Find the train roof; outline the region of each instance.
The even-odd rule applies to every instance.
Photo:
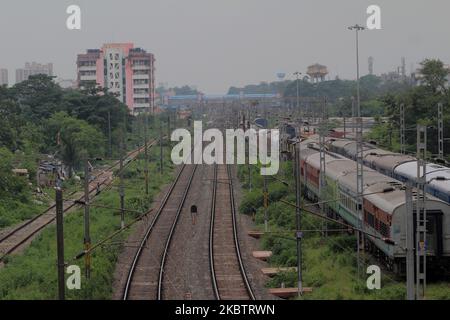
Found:
[[[365,156],[366,160],[371,162],[377,166],[375,167],[381,168],[392,171],[399,165],[408,162],[415,161],[415,158],[411,157],[411,156],[387,152],[383,154],[379,153],[374,155],[369,153]]]
[[[431,163],[427,163],[426,168],[426,179],[430,186],[432,186],[438,190],[445,193],[450,194],[450,168],[437,164]],[[417,161],[414,161],[406,163],[400,165],[395,169],[395,173],[406,177],[411,180],[415,181],[417,178]],[[448,180],[437,180],[436,177],[441,177]],[[420,173],[422,176],[422,171]]]
[[[351,142],[345,145],[344,148],[344,149],[347,154],[356,155],[357,149],[357,142],[355,141],[351,141]],[[367,151],[369,151],[374,149],[376,148],[371,145],[365,144],[363,144],[363,153]]]
[[[343,148],[348,144],[352,142],[351,140],[343,139],[330,139],[329,141],[333,146]]]
[[[365,191],[366,195],[364,198],[374,204],[379,208],[389,214],[393,214],[397,208],[405,205],[405,192],[400,183],[379,183],[368,187]],[[426,209],[431,211],[432,210],[442,210],[440,209],[448,210],[449,205],[433,196],[426,194]],[[412,194],[413,201],[417,200],[417,192],[414,188]],[[390,192],[381,192],[386,188],[390,187],[394,187],[394,190]]]

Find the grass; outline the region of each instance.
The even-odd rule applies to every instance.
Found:
[[[21,255],[7,257],[5,267],[0,270],[0,300],[9,299],[57,299],[56,240],[56,230],[54,226],[50,226],[43,231]],[[66,299],[110,299],[112,295],[112,285],[116,261],[122,248],[122,242],[130,231],[125,231],[104,246],[93,252],[92,259],[92,271],[90,281],[86,280],[84,276],[84,264],[82,259],[74,261],[73,257],[83,250],[83,209],[79,209],[64,217],[65,261],[70,265],[76,264],[82,269],[82,286],[80,290],[66,290]],[[159,163],[155,161],[159,158],[159,148],[154,148],[150,150],[149,181],[149,196],[145,195],[145,190],[143,174],[143,159],[138,160],[132,163],[126,171],[125,178],[125,208],[140,211],[146,211],[151,205],[153,197],[157,194],[163,185],[170,182],[173,170],[169,155],[169,149],[165,148],[164,175],[159,174]],[[107,209],[91,207],[90,216],[90,225],[92,244],[96,243],[120,228],[120,215],[118,211],[113,212]],[[114,186],[111,190],[103,192],[96,198],[95,203],[115,207],[119,207],[118,189]],[[126,222],[131,221],[137,214],[126,213]]]

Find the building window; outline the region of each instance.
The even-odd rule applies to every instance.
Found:
[[[134,85],[138,85],[147,84],[149,83],[149,80],[147,79],[134,79],[133,82]]]

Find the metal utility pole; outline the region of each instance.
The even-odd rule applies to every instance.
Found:
[[[439,159],[444,160],[444,140],[443,121],[443,105],[442,103],[438,103],[438,155]]]
[[[302,253],[301,242],[302,238],[301,225],[301,182],[300,178],[301,174],[300,169],[300,129],[298,135],[298,141],[294,144],[295,155],[295,159],[294,163],[295,169],[295,178],[296,200],[296,234],[297,256],[297,262],[298,292],[298,296],[301,296],[303,293],[302,278]]]
[[[347,117],[343,116],[343,130],[344,128],[343,136],[344,140],[346,137],[346,118]]]
[[[85,201],[84,210],[84,245],[86,253],[85,256],[85,274],[87,279],[90,279],[90,271],[91,264],[90,253],[89,251],[91,246],[90,231],[90,208],[89,201],[90,203],[89,194],[89,182],[90,178],[89,169],[89,160],[85,158],[84,171],[85,180],[84,183],[84,203]]]
[[[297,71],[293,73],[296,77],[296,102],[297,112],[299,112],[301,118],[300,106],[299,99],[299,77],[302,73]]]
[[[355,131],[356,122],[355,119],[355,100],[353,96],[351,97],[352,105],[352,132],[354,135]]]
[[[57,187],[55,196],[56,200],[56,221],[57,243],[57,257],[58,279],[58,296],[59,300],[65,300],[65,272],[64,267],[65,269],[64,256],[64,243],[63,220],[63,193],[61,188]]]
[[[325,147],[325,140],[327,128],[326,117],[326,101],[325,99],[322,111],[322,115],[319,127],[319,131],[320,161],[320,169],[319,194],[321,199],[325,199],[325,193],[326,181],[325,177],[326,177]],[[325,236],[327,235],[326,228],[327,230],[327,224],[325,220],[322,220],[322,235]],[[325,205],[320,203],[320,211],[323,217],[325,211]]]
[[[119,190],[120,202],[121,222],[121,229],[123,229],[125,225],[125,220],[124,201],[125,194],[124,189],[124,181],[123,176],[124,164],[123,166],[124,158],[124,151],[123,144],[121,144],[120,152],[119,169],[119,177],[120,181]]]
[[[426,224],[427,220],[425,187],[426,183],[426,163],[427,141],[427,130],[426,126],[418,125],[417,130],[417,187],[416,212],[416,299],[422,299],[425,297],[426,281],[426,247],[427,243],[426,234]]]
[[[170,149],[170,143],[171,131],[171,127],[170,112],[167,118],[168,124],[168,143]]]
[[[263,185],[264,203],[264,218],[265,232],[268,232],[268,196],[267,179],[265,175],[263,178]]]
[[[111,159],[112,155],[112,144],[111,127],[111,120],[110,111],[108,111],[108,134],[109,150],[109,156]]]
[[[359,229],[364,231],[363,214],[363,150],[362,141],[363,125],[361,115],[360,99],[359,66],[359,32],[365,29],[365,28],[357,24],[356,25],[348,27],[349,30],[354,30],[356,38],[356,67],[357,83],[356,87],[357,95],[356,102],[357,128],[356,132],[357,148],[356,152],[357,172],[357,214],[359,218]],[[360,275],[360,249],[365,250],[364,249],[364,235],[358,231],[357,234],[357,248],[358,270],[358,275]],[[360,241],[363,246],[360,247]]]
[[[412,187],[410,184],[406,184],[405,196],[406,198],[406,212],[405,216],[406,236],[406,276],[407,300],[414,300],[415,298],[414,285],[415,281],[414,266],[414,225],[413,218],[414,220],[413,208]]]
[[[403,103],[401,104],[400,105],[400,142],[401,154],[405,154],[405,108]]]
[[[160,119],[160,152],[160,173],[162,176],[163,172],[163,137],[162,124],[162,120]]]
[[[148,114],[146,114],[145,117],[145,154],[144,152],[145,160],[145,166],[144,170],[145,182],[145,190],[147,196],[149,193],[149,184],[148,175],[149,171],[148,162]]]

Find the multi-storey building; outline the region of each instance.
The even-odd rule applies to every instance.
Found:
[[[129,107],[133,114],[137,114],[141,112],[153,112],[155,104],[155,83],[154,79],[155,63],[154,55],[140,48],[134,48],[133,43],[112,43],[103,45],[102,49],[90,49],[84,54],[79,54],[77,60],[77,79],[78,87],[83,88],[90,86],[96,86],[108,89],[109,92],[115,94],[120,101],[124,103]]]
[[[51,63],[46,64],[42,64],[34,62],[30,63],[27,62],[24,68],[22,68],[16,69],[16,83],[20,83],[20,82],[28,80],[29,76],[34,75],[40,74],[44,74],[49,76],[53,76],[53,64]]]
[[[3,69],[0,69],[0,86],[4,85],[8,86],[8,71],[9,70],[1,68]]]

